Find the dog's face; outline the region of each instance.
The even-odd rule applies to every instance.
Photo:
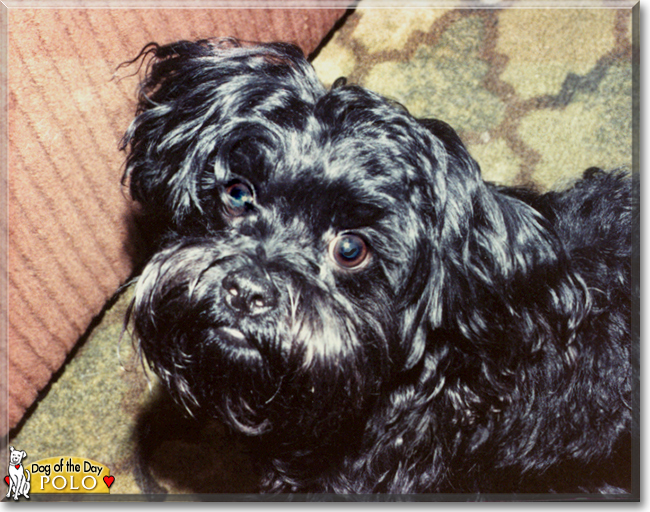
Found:
[[[359,87],[343,86],[326,91],[297,49],[282,44],[246,48],[225,44],[183,44],[155,49],[156,57],[144,84],[139,113],[124,140],[130,145],[127,169],[132,194],[148,215],[165,225],[160,248],[139,278],[133,309],[135,331],[147,360],[174,393],[185,404],[222,417],[241,430],[253,434],[276,430],[284,432],[283,438],[330,435],[343,423],[352,424],[399,374],[422,362],[428,332],[441,323],[444,250],[459,252],[465,238],[467,212],[481,209],[471,190],[482,186],[477,168],[454,133],[443,123],[417,121],[399,106]],[[453,215],[443,214],[450,195],[467,197],[453,204]]]
[[[14,450],[13,447],[10,447],[10,465],[13,465],[18,464],[26,457],[26,453],[24,451],[18,450]]]

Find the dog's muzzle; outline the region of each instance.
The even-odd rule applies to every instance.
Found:
[[[224,303],[237,315],[244,315],[250,317],[258,317],[267,313],[276,308],[279,294],[269,275],[264,273],[261,269],[253,268],[240,268],[227,273],[222,282]]]

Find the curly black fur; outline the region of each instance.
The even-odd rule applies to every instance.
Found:
[[[231,40],[147,46],[142,55],[151,57],[141,91],[138,112],[123,141],[128,154],[125,178],[150,224],[158,249],[139,279],[132,309],[134,330],[149,363],[177,399],[194,412],[218,417],[254,441],[266,469],[261,490],[275,492],[398,493],[483,492],[628,492],[631,485],[631,233],[634,222],[631,179],[623,173],[591,169],[569,190],[543,194],[487,184],[456,133],[442,121],[414,119],[404,108],[362,88],[340,82],[326,91],[297,47],[286,44],[247,45]],[[343,255],[336,244],[342,239],[353,247]]]

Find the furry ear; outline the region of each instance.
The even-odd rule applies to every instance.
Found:
[[[230,149],[237,148],[237,142],[251,137],[245,126],[261,125],[288,105],[297,106],[312,102],[325,91],[298,46],[281,43],[253,45],[230,39],[193,42],[182,41],[162,46],[153,43],[145,47],[134,61],[146,62],[146,74],[140,86],[137,115],[122,140],[122,149],[128,151],[123,182],[129,181],[131,196],[142,205],[145,211],[174,225],[193,213],[201,213],[201,190],[214,185],[215,173],[227,178]]]
[[[570,274],[570,266],[563,247],[550,222],[525,201],[481,180],[479,165],[472,159],[456,133],[447,124],[434,120],[420,121],[444,145],[447,155],[436,170],[443,178],[432,179],[434,206],[432,232],[433,246],[431,277],[426,295],[429,328],[455,332],[459,339],[471,343],[473,351],[476,344],[503,346],[508,337],[508,326],[517,318],[531,316],[531,325],[539,324],[533,320],[538,310],[556,312],[557,325],[551,326],[575,324],[587,298],[577,280]],[[522,345],[541,344],[548,336],[531,332],[529,338],[521,341]]]

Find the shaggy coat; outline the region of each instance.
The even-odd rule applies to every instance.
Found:
[[[265,469],[260,489],[267,492],[398,493],[629,492],[631,485],[632,374],[631,347],[631,271],[634,216],[632,180],[623,173],[589,169],[571,189],[544,194],[487,183],[456,133],[442,121],[416,119],[401,106],[363,88],[339,82],[326,91],[298,48],[287,44],[246,45],[233,40],[147,46],[141,55],[148,63],[136,117],[123,140],[128,153],[125,179],[141,209],[157,251],[140,276],[131,313],[135,335],[147,360],[175,398],[195,414],[217,417],[250,439]]]

